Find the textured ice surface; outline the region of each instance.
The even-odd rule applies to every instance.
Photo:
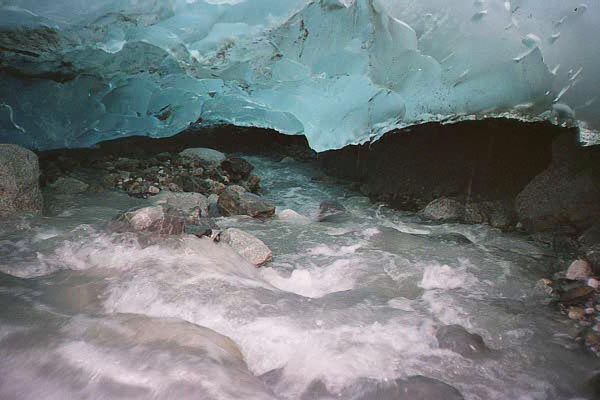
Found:
[[[287,134],[306,134],[313,149],[321,151],[372,139],[393,128],[434,120],[451,120],[501,115],[529,119],[545,118],[560,123],[577,118],[589,133],[600,128],[600,115],[595,112],[600,85],[600,54],[594,39],[600,32],[600,4],[581,4],[581,0],[419,0],[98,0],[91,3],[85,0],[2,0],[0,10],[0,141],[16,142],[38,148],[91,145],[101,140],[135,134],[166,137],[196,122],[208,125],[222,123],[273,128]]]

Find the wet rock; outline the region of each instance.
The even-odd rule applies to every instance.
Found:
[[[222,161],[226,158],[225,154],[213,149],[207,148],[189,148],[179,153],[180,157],[186,160],[190,160],[199,161],[205,165],[220,165]]]
[[[586,315],[585,310],[581,307],[570,307],[568,311],[568,317],[573,320],[582,320],[585,316]]]
[[[588,286],[577,286],[569,288],[562,293],[561,293],[558,301],[562,304],[567,305],[573,305],[584,304],[590,297],[594,295],[595,291],[594,289]]]
[[[295,224],[306,224],[310,222],[309,218],[306,217],[290,209],[286,209],[286,210],[281,211],[278,216],[279,219],[285,221]]]
[[[300,400],[316,400],[314,399],[323,400],[332,400],[338,397],[330,392],[325,384],[322,380],[315,380],[309,384],[309,385],[300,397]]]
[[[169,208],[164,208],[161,206],[149,206],[124,212],[108,224],[108,229],[117,232],[125,232],[129,231],[140,232],[145,231],[168,235],[174,235],[183,233],[185,226],[185,218],[180,210]]]
[[[41,211],[43,204],[43,200],[39,185],[39,177],[40,173],[39,168],[38,157],[32,152],[20,146],[8,144],[0,144],[0,212],[29,211]]]
[[[247,179],[250,175],[254,168],[249,162],[244,159],[240,157],[229,157],[221,162],[221,167],[223,171],[227,172],[230,178],[232,183],[239,183],[239,182]]]
[[[587,380],[586,384],[586,388],[589,393],[593,396],[595,396],[591,398],[600,398],[600,371],[595,371],[591,377]]]
[[[592,270],[591,266],[587,261],[583,260],[577,260],[572,262],[568,269],[566,273],[566,278],[572,280],[584,280],[592,274]]]
[[[436,336],[440,348],[450,350],[463,356],[472,358],[473,357],[488,352],[488,350],[483,339],[480,335],[468,332],[464,327],[457,325],[447,325],[439,328],[436,334]]]
[[[260,181],[261,181],[259,177],[255,175],[250,175],[250,176],[245,184],[245,188],[249,191],[255,193],[260,189]]]
[[[325,201],[320,203],[319,208],[318,221],[323,222],[335,222],[339,220],[345,216],[347,211],[345,207],[340,203],[336,201]]]
[[[269,201],[261,197],[251,193],[248,193],[243,187],[235,185],[230,185],[220,194],[217,204],[219,212],[224,216],[237,215],[248,215],[255,218],[265,218],[273,216],[275,212],[275,206]]]
[[[465,208],[463,204],[456,200],[448,198],[439,198],[428,204],[421,212],[421,214],[424,218],[435,221],[444,222],[457,221],[462,220],[465,214]]]
[[[516,207],[519,217],[525,228],[531,231],[543,231],[566,225],[571,225],[584,228],[592,221],[600,216],[600,188],[598,183],[590,173],[583,171],[579,173],[567,166],[552,166],[534,178],[516,198]]]
[[[295,159],[293,157],[287,156],[280,160],[280,163],[286,164],[290,164],[295,162]]]
[[[459,400],[465,399],[460,392],[452,386],[438,380],[421,376],[413,376],[405,380],[399,379],[389,382],[384,382],[367,380],[351,388],[342,398],[354,400]]]
[[[117,232],[136,231],[141,231],[148,230],[164,218],[164,212],[162,206],[150,206],[141,208],[130,210],[123,213],[114,220],[109,223],[109,229]]]
[[[163,204],[182,211],[187,215],[194,212],[199,217],[204,217],[208,216],[209,199],[200,193],[195,193],[181,192],[177,193],[171,192],[164,192],[154,198],[154,204]]]
[[[261,266],[268,262],[272,259],[272,252],[260,239],[248,233],[236,228],[230,228],[221,233],[221,241],[232,247],[235,251],[252,264],[256,266]]]
[[[76,194],[86,192],[89,188],[88,184],[79,180],[75,178],[69,177],[59,177],[56,181],[49,186],[53,192],[63,194]]]

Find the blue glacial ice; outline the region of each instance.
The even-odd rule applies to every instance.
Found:
[[[597,96],[600,92],[600,54],[595,38],[600,35],[600,3],[565,0],[181,0],[1,0],[0,13],[0,142],[13,142],[40,149],[94,145],[98,141],[129,135],[169,136],[195,123],[203,125],[230,124],[271,128],[286,134],[305,134],[314,150],[322,151],[371,140],[392,129],[432,121],[449,121],[500,116],[580,125],[585,133],[600,130]]]

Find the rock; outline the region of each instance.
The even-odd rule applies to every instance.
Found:
[[[405,380],[399,379],[389,382],[385,382],[366,380],[346,390],[345,395],[341,398],[356,400],[463,400],[464,398],[460,392],[452,386],[438,380],[421,376],[412,376]]]
[[[480,335],[471,333],[461,326],[457,325],[447,325],[439,328],[436,335],[440,349],[448,349],[465,357],[473,358],[475,356],[488,352],[488,350],[483,339]]]
[[[589,226],[590,222],[600,217],[600,187],[592,175],[584,171],[579,173],[575,172],[568,166],[552,166],[534,178],[517,197],[516,202],[517,213],[525,228],[531,231],[538,231],[549,230],[566,225],[570,225],[582,228]]]
[[[273,216],[275,212],[275,206],[269,201],[252,193],[248,193],[243,187],[235,185],[230,185],[220,194],[217,205],[220,213],[225,216],[236,215],[248,215],[255,218],[265,218]]]
[[[56,181],[49,186],[54,192],[62,194],[75,194],[82,193],[88,191],[89,185],[75,178],[69,177],[59,177]]]
[[[345,216],[347,211],[345,207],[340,203],[336,201],[325,201],[320,203],[319,208],[318,221],[323,222],[334,222],[339,220]]]
[[[195,210],[199,210],[198,217],[204,217],[208,216],[209,199],[199,193],[177,192],[179,193],[169,192],[164,192],[154,198],[154,204],[163,204],[173,208],[181,210],[185,214],[189,214]]]
[[[241,181],[246,180],[250,175],[254,168],[249,162],[242,158],[238,157],[229,157],[221,162],[221,166],[222,170],[228,173],[230,178],[232,182],[237,183]]]
[[[600,398],[600,371],[595,371],[591,377],[587,380],[586,384],[586,388],[590,393],[593,397],[591,398]]]
[[[170,208],[164,208],[161,206],[149,206],[124,212],[115,219],[109,223],[108,228],[113,231],[118,232],[125,232],[129,231],[140,232],[145,231],[152,232],[156,232],[160,234],[180,234],[184,232],[185,226],[185,219],[181,211]]]
[[[194,235],[198,237],[212,237],[214,232],[220,229],[219,227],[212,218],[204,217],[199,219],[198,223],[194,225],[190,225],[186,224],[185,229],[185,233]]]
[[[181,175],[176,178],[176,183],[181,187],[184,192],[192,192],[199,193],[207,195],[214,193],[219,193],[226,187],[221,183],[211,179],[203,179],[199,177],[190,175]]]
[[[278,216],[279,219],[282,220],[295,224],[306,224],[310,222],[310,219],[292,210],[288,209],[281,211]]]
[[[206,148],[188,148],[178,154],[184,159],[189,160],[200,161],[204,165],[212,165],[216,166],[221,164],[222,161],[226,159],[226,155],[214,149]]]
[[[41,211],[43,206],[43,200],[39,185],[39,177],[40,173],[39,168],[38,157],[31,151],[17,145],[5,144],[0,144],[0,212],[29,211]]]
[[[587,282],[587,285],[592,288],[596,290],[600,290],[600,282],[598,279],[594,278],[590,278]]]
[[[566,278],[572,280],[584,280],[592,274],[592,270],[591,266],[587,261],[583,260],[577,260],[572,262],[568,269],[566,274]]]
[[[558,301],[565,305],[574,305],[583,304],[595,293],[594,289],[588,286],[576,286],[568,289],[564,292],[560,294]]]
[[[586,315],[585,310],[581,307],[569,307],[568,313],[568,317],[573,320],[582,320],[585,316]]]
[[[245,185],[248,191],[255,193],[260,189],[260,181],[261,181],[259,177],[255,175],[250,175]]]
[[[295,161],[295,159],[289,156],[286,156],[280,160],[280,163],[287,164],[294,163]]]
[[[425,218],[430,220],[442,222],[458,221],[462,220],[465,214],[465,207],[463,204],[456,200],[448,198],[440,198],[431,202],[421,211],[421,215]]]
[[[151,195],[156,195],[160,193],[160,189],[159,188],[154,186],[150,186],[148,190]]]
[[[255,266],[259,266],[263,265],[272,259],[272,252],[261,240],[250,234],[239,229],[234,228],[230,228],[221,233],[221,241],[228,244],[230,246],[245,259]]]

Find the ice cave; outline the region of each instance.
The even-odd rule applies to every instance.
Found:
[[[600,45],[600,2],[591,0],[381,0],[0,0],[0,399],[52,399],[509,400],[600,399]]]

